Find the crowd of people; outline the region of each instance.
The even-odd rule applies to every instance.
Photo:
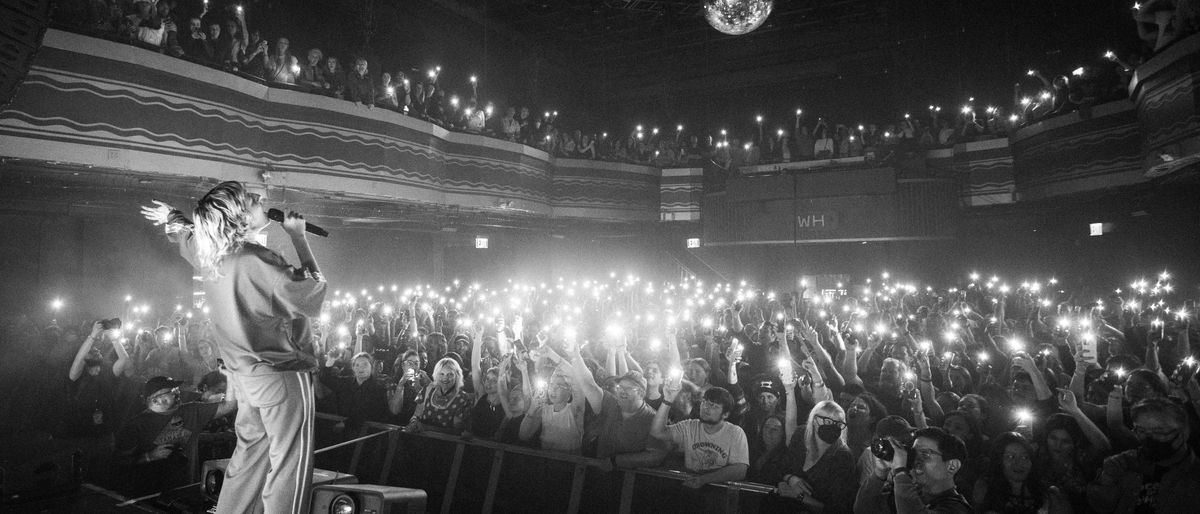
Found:
[[[813,290],[766,289],[743,284],[655,283],[632,276],[528,283],[395,286],[336,292],[305,333],[321,363],[316,386],[318,411],[340,414],[345,438],[357,436],[366,421],[403,425],[410,433],[433,431],[608,460],[614,469],[665,466],[692,474],[683,487],[740,479],[776,487],[761,506],[766,511],[879,512],[917,512],[926,506],[940,512],[1185,512],[1200,493],[1197,422],[1200,405],[1197,361],[1189,344],[1195,305],[1182,299],[1168,272],[1097,294],[1095,290],[1068,290],[1054,279],[1016,284],[972,274],[943,289],[880,277]],[[67,369],[65,397],[38,401],[62,409],[55,430],[67,436],[113,439],[111,464],[128,470],[144,491],[181,483],[188,447],[201,433],[227,431],[233,409],[203,310],[140,305],[128,298],[119,318],[78,325],[38,325],[28,318],[6,323],[4,341],[43,341],[7,350],[64,359],[49,368]],[[159,436],[164,425],[177,426],[168,440]]]
[[[500,108],[479,98],[475,76],[461,96],[439,81],[441,67],[422,72],[373,68],[364,57],[339,58],[316,48],[296,52],[287,37],[268,38],[247,24],[243,6],[232,3],[217,11],[210,11],[208,2],[182,5],[174,1],[95,0],[63,3],[57,17],[60,23],[202,64],[252,77],[276,87],[284,87],[342,99],[368,107],[392,110],[435,123],[452,130],[486,135],[540,148],[557,157],[607,160],[660,166],[696,166],[710,162],[729,170],[743,165],[881,155],[897,147],[913,149],[946,147],[965,142],[1006,137],[1014,128],[1124,97],[1133,68],[1111,51],[1095,62],[1051,79],[1032,68],[1027,75],[1037,83],[1015,83],[1011,108],[975,105],[973,99],[943,114],[940,106],[930,105],[927,113],[896,115],[895,119],[869,123],[831,120],[802,121],[799,109],[793,125],[764,131],[760,117],[757,133],[732,137],[724,130],[661,130],[640,125],[612,133],[581,127],[567,127],[556,110],[539,111],[531,105],[512,105]],[[1139,3],[1133,14],[1147,47],[1159,51],[1197,28],[1189,2],[1160,2]],[[790,113],[771,119],[791,119]]]

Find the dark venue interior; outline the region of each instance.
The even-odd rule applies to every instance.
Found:
[[[1200,352],[1191,349],[1200,271],[1200,0],[1099,1],[869,0],[0,0],[0,435],[0,512],[715,512],[1174,513],[1200,506]]]

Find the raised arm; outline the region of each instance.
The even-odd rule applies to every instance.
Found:
[[[302,268],[312,275],[317,276],[321,275],[320,269],[308,243],[305,230],[306,223],[303,217],[295,212],[288,212],[285,219],[282,224],[284,231],[290,236]]]
[[[670,369],[681,366],[681,357],[679,351],[677,330],[672,327],[668,327],[666,334],[666,366],[663,370],[664,372]]]
[[[781,378],[786,392],[787,400],[785,407],[785,436],[784,443],[787,444],[793,440],[793,436],[798,428],[798,407],[795,375],[791,373],[781,372]]]
[[[616,348],[612,346],[607,346],[606,349],[605,368],[609,375],[614,376],[618,376],[622,374],[619,370],[617,362]]]
[[[577,345],[571,345],[568,350],[568,357],[573,377],[573,382],[585,397],[593,412],[600,413],[603,399],[603,390],[596,382],[594,377],[591,372],[587,367]]]
[[[471,369],[470,371],[473,389],[478,394],[483,394],[484,388],[484,373],[482,369],[483,328],[481,324],[473,333],[471,354],[470,357]],[[499,396],[506,396],[502,394]]]
[[[811,396],[811,400],[814,404],[823,401],[833,399],[832,393],[825,382],[818,365],[810,358],[806,358],[800,363],[808,372],[813,381],[810,386]]]
[[[845,350],[842,356],[842,366],[841,373],[846,385],[855,384],[863,386],[864,382],[858,372],[858,347],[854,344],[844,344]],[[842,340],[842,336],[838,333],[837,337]]]
[[[805,347],[808,352],[816,361],[820,365],[823,377],[839,388],[843,387],[845,382],[843,378],[834,365],[831,356],[820,342],[820,337],[816,330],[806,322],[803,330]]]
[[[1037,367],[1034,361],[1023,351],[1013,357],[1012,362],[1014,366],[1024,371],[1030,376],[1036,392],[1038,401],[1044,401],[1052,398],[1052,393],[1043,373]]]
[[[79,379],[84,369],[84,364],[87,356],[93,347],[94,341],[102,332],[102,325],[100,321],[96,321],[93,325],[91,333],[86,337],[78,350],[76,355],[69,370],[68,378],[73,382]],[[115,346],[120,343],[116,343]]]
[[[667,424],[671,407],[682,387],[682,376],[673,376],[668,378],[663,387],[663,401],[656,412],[650,431],[651,436],[663,442],[672,442],[673,439],[668,429]]]
[[[542,422],[542,412],[545,407],[546,397],[546,393],[543,389],[533,393],[533,399],[532,406],[523,419],[520,426],[519,433],[519,438],[523,441],[532,441],[541,428]]]
[[[503,358],[499,364],[497,383],[499,401],[507,419],[511,419],[516,417],[520,414],[515,412],[509,398],[510,389],[509,380],[510,368],[513,356],[510,354]],[[522,390],[522,394],[527,396],[527,392]]]
[[[1082,411],[1078,405],[1075,394],[1067,389],[1059,388],[1059,404],[1061,409],[1075,420],[1098,455],[1107,455],[1111,449],[1111,443],[1108,438],[1098,426],[1086,415]]]
[[[934,421],[936,425],[940,426],[944,416],[944,413],[941,407],[937,402],[932,400],[936,398],[936,393],[932,381],[932,368],[929,359],[928,353],[924,351],[919,351],[916,357],[918,384],[920,389],[922,398],[930,398],[932,401],[922,403],[923,412],[931,417]]]
[[[629,351],[627,347],[622,347],[623,351],[621,357],[627,370],[632,370],[644,374],[643,369]]]

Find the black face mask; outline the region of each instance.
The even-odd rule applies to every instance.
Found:
[[[817,434],[818,438],[826,443],[831,444],[838,440],[841,434],[842,427],[838,425],[822,425],[817,427]]]
[[[1155,462],[1167,459],[1173,456],[1177,451],[1176,444],[1178,438],[1165,442],[1156,440],[1152,438],[1147,438],[1142,441],[1140,452],[1147,459]]]

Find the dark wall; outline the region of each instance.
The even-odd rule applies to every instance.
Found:
[[[147,303],[164,309],[187,302],[192,294],[192,270],[160,232],[137,216],[42,214],[8,214],[0,214],[0,301],[0,309],[7,313],[24,313],[40,318],[86,319],[122,315],[125,295],[135,295],[135,304]],[[511,278],[549,281],[558,276],[598,277],[612,272],[648,275],[673,268],[672,260],[643,238],[621,239],[594,239],[585,235],[567,235],[562,238],[527,232],[488,232],[490,249],[474,249],[474,233],[423,233],[330,227],[332,234],[328,239],[310,237],[312,249],[333,289],[353,289],[394,284],[443,283],[456,279],[496,284]],[[296,256],[286,236],[276,224],[267,230],[267,245],[295,263]],[[53,312],[49,304],[56,297],[67,302],[62,314]]]
[[[60,297],[66,304],[63,314],[67,319],[120,315],[126,294],[135,294],[141,302],[151,301],[158,306],[181,302],[190,294],[191,274],[189,268],[166,241],[161,232],[134,217],[0,214],[0,283],[4,284],[0,298],[0,307],[7,313],[25,313],[51,316],[50,301]]]
[[[731,280],[745,279],[776,284],[793,284],[800,275],[847,274],[859,277],[876,276],[886,270],[897,276],[948,286],[975,270],[985,274],[998,273],[1010,280],[1055,276],[1063,283],[1092,287],[1095,294],[1103,294],[1139,278],[1168,270],[1177,278],[1176,285],[1190,284],[1188,298],[1200,297],[1195,284],[1200,281],[1200,206],[1194,200],[1199,193],[1196,186],[1165,184],[1133,191],[1127,190],[1089,199],[1062,199],[1051,204],[1015,205],[1001,208],[968,210],[961,214],[958,231],[952,240],[818,244],[704,247],[696,254]],[[1104,236],[1089,237],[1089,222],[1107,223]]]

